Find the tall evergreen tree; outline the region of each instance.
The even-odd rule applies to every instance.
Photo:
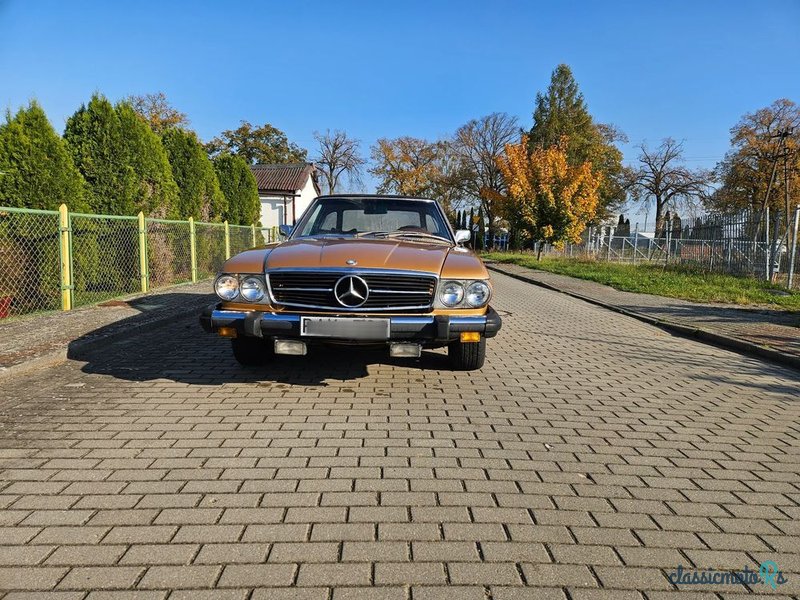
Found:
[[[68,119],[64,137],[76,164],[86,180],[88,187],[88,204],[92,211],[107,214],[133,215],[140,211],[152,216],[174,216],[178,193],[167,156],[159,138],[127,102],[120,102],[115,108],[104,96],[95,94],[87,105],[83,106]]]
[[[147,215],[159,217],[176,216],[176,208],[178,196],[178,189],[173,177],[168,157],[159,137],[150,127],[143,117],[136,113],[133,107],[126,102],[120,102],[116,107],[120,123],[125,155],[129,166],[133,169],[138,189],[135,198],[136,209],[144,211]]]
[[[227,201],[227,211],[225,217],[232,224],[250,225],[259,222],[260,216],[260,202],[256,180],[246,161],[241,157],[230,154],[222,154],[213,161],[220,187]]]
[[[569,163],[574,166],[589,162],[594,173],[602,174],[603,178],[598,194],[600,205],[597,216],[599,220],[605,218],[610,210],[625,200],[623,178],[622,153],[613,142],[626,140],[624,135],[609,125],[595,122],[588,110],[587,105],[569,66],[562,63],[554,70],[546,94],[537,93],[532,127],[528,136],[528,149],[541,148],[545,149],[559,144],[562,137],[568,138],[565,147]]]
[[[118,114],[110,102],[103,96],[95,94],[87,105],[81,106],[67,121],[64,137],[75,163],[88,185],[88,205],[91,210],[98,213],[132,215],[138,212],[136,198],[138,190],[135,171],[129,163],[128,149],[123,138],[123,128]]]
[[[178,203],[178,213],[182,219],[189,217],[205,221],[221,221],[227,212],[226,199],[220,188],[219,182],[213,166],[202,145],[194,132],[174,128],[166,131],[162,138],[169,160],[174,178],[179,190]]]
[[[72,210],[86,210],[85,183],[74,163],[64,140],[54,130],[41,106],[33,100],[26,108],[21,108],[13,117],[9,110],[6,114],[6,122],[0,126],[0,205],[53,210],[63,203],[68,205]]]

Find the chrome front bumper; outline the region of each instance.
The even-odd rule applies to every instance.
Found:
[[[395,316],[382,317],[390,320],[390,332],[388,341],[412,341],[420,343],[446,343],[458,339],[461,332],[479,332],[485,337],[494,337],[502,326],[502,321],[496,311],[489,306],[486,315],[472,316],[443,315]],[[200,316],[200,323],[206,332],[215,332],[221,327],[234,327],[238,335],[265,338],[271,337],[309,339],[301,334],[301,314],[285,313],[229,310],[223,309],[218,304],[207,307]],[[328,316],[345,319],[358,317],[351,314],[332,314]],[[364,342],[365,340],[349,339],[345,337],[334,341],[345,341]],[[326,338],[314,338],[314,341],[326,341]]]

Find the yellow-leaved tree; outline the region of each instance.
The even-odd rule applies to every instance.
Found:
[[[527,141],[524,136],[520,143],[505,145],[505,155],[498,158],[498,165],[506,182],[508,193],[501,200],[502,212],[511,225],[523,231],[531,242],[539,242],[538,259],[545,243],[560,247],[566,242],[578,243],[587,223],[596,215],[599,199],[598,190],[602,182],[602,175],[593,171],[590,162],[574,165],[569,165],[564,137],[559,144],[543,148],[535,147],[529,151]]]

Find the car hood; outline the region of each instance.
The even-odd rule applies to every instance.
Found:
[[[436,243],[422,243],[393,239],[365,239],[305,239],[289,241],[272,249],[266,260],[266,270],[281,268],[375,268],[418,271],[439,274],[451,248],[447,245]]]

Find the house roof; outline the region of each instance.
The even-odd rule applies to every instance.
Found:
[[[315,175],[315,166],[311,163],[291,163],[289,164],[262,164],[252,165],[251,169],[257,181],[259,193],[270,193],[278,195],[288,195],[295,194],[305,186],[310,176],[318,194],[319,190]]]

